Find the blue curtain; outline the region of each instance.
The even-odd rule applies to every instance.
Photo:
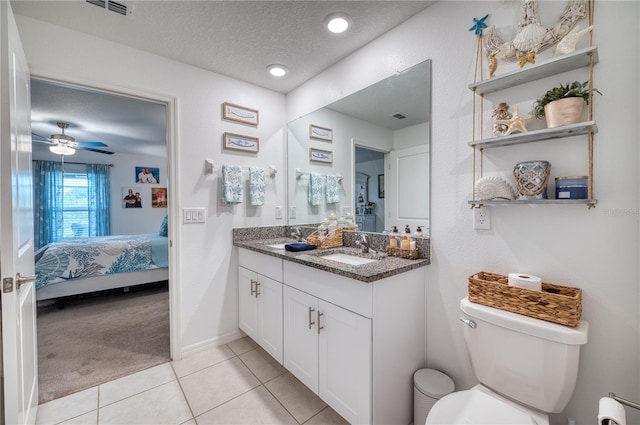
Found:
[[[89,224],[89,236],[105,236],[111,234],[111,223],[110,214],[111,210],[110,191],[110,166],[102,164],[87,164],[86,167],[88,186]]]
[[[44,161],[34,161],[33,173],[34,197],[34,229],[35,247],[37,249],[49,243],[63,239],[63,176],[62,165],[60,162]]]

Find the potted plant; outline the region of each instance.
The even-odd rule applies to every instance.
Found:
[[[590,96],[588,81],[582,83],[575,81],[572,83],[562,84],[549,90],[541,97],[536,100],[534,104],[533,113],[536,118],[546,117],[547,127],[551,128],[580,122],[585,101],[588,104]],[[596,88],[591,91],[601,94]]]

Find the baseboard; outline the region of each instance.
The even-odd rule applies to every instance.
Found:
[[[193,344],[184,347],[181,351],[182,358],[186,357],[193,354],[218,346],[223,345],[241,338],[246,336],[239,328],[237,330],[212,338]]]

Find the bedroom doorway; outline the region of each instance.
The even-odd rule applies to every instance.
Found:
[[[90,237],[95,241],[105,235],[160,235],[164,228],[165,246],[170,244],[170,219],[176,187],[172,158],[175,100],[119,88],[96,85],[81,85],[34,76],[32,80],[32,101],[33,161],[60,162],[63,177],[61,184],[64,201],[60,205],[63,224],[61,231],[65,238]],[[173,334],[175,314],[171,314],[175,292],[171,275],[171,256],[168,249],[160,260],[153,254],[158,241],[142,242],[136,239],[133,244],[151,248],[146,249],[141,271],[121,270],[126,273],[103,275],[96,273],[73,281],[54,283],[38,289],[39,309],[38,321],[48,321],[39,325],[40,402],[48,401],[82,389],[170,360],[177,351]],[[109,188],[105,191],[111,200],[109,210],[111,228],[106,232],[96,232],[90,216],[96,204],[94,195],[84,197],[78,194],[86,193],[90,172],[85,164],[97,164],[109,169]],[[78,332],[85,332],[83,342],[95,340],[96,346],[75,344],[77,360],[69,360],[63,348],[67,346],[56,334],[60,329],[68,329],[73,324],[91,323],[92,326],[76,327],[65,335],[78,339]],[[68,260],[71,268],[60,274],[65,278],[85,269],[114,270],[114,264],[86,263],[86,254]],[[74,138],[73,155],[55,153],[59,134]],[[129,190],[137,197],[138,205],[129,209],[126,199]],[[56,258],[51,245],[46,246],[39,255]],[[111,354],[101,347],[112,343]],[[105,354],[100,362],[93,362],[99,354]],[[139,355],[134,364],[130,364],[134,356],[126,353]],[[122,264],[123,258],[113,258]],[[72,386],[64,389],[66,381]],[[113,252],[109,247],[102,252]]]

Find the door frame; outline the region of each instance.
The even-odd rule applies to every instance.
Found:
[[[119,96],[132,97],[140,100],[163,104],[166,112],[167,169],[167,175],[171,184],[172,196],[168,198],[169,240],[169,286],[170,332],[170,353],[172,361],[182,359],[180,296],[181,290],[178,275],[179,258],[176,253],[179,252],[180,241],[178,229],[179,205],[179,143],[177,118],[178,114],[177,96],[172,95],[145,91],[123,86],[74,77],[64,76],[35,69],[31,73],[31,78],[69,85]]]

